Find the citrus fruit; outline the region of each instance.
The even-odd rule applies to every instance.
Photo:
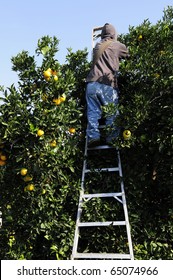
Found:
[[[123,136],[124,140],[129,140],[131,136],[131,131],[129,130],[124,130],[123,132]]]
[[[42,191],[42,194],[45,194],[46,192],[46,190],[44,188]]]
[[[66,100],[66,96],[61,96],[60,98],[61,102],[64,102]]]
[[[57,143],[56,144],[56,140],[54,140],[50,142],[50,146],[52,147],[56,147]]]
[[[0,158],[2,161],[6,161],[7,159],[6,155],[3,155],[3,153],[0,157]]]
[[[6,161],[0,160],[0,166],[2,166],[6,165]]]
[[[35,188],[33,184],[30,184],[28,185],[24,188],[28,191],[33,191]]]
[[[43,72],[43,74],[45,79],[48,80],[49,80],[52,74],[52,72],[51,68],[48,69]]]
[[[54,98],[53,101],[56,105],[60,105],[61,103],[62,102],[60,98]]]
[[[74,129],[76,128],[69,128],[69,132],[73,134],[74,134],[76,130]]]
[[[22,179],[26,182],[32,181],[33,178],[31,176],[27,175]]]
[[[37,131],[37,136],[42,137],[40,136],[44,135],[44,131],[40,129]]]
[[[20,172],[21,175],[24,176],[27,174],[27,169],[26,168],[22,168]]]
[[[58,81],[58,76],[56,75],[54,75],[54,81]]]

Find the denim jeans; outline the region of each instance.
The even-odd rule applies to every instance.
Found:
[[[116,105],[118,104],[118,90],[117,90],[110,86],[96,82],[91,82],[87,84],[86,89],[87,114],[88,124],[86,132],[89,141],[92,139],[100,139],[99,120],[102,116],[102,111],[101,106],[104,106],[109,104],[112,103]],[[117,137],[119,133],[119,129],[113,125],[113,129],[110,135],[108,135],[106,140],[109,142],[110,141]],[[108,126],[112,126],[114,121],[116,117],[119,113],[117,109],[116,114],[106,117],[105,121],[105,125]]]

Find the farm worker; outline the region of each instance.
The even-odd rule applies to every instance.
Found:
[[[113,25],[106,23],[103,27],[101,33],[101,38],[100,42],[98,42],[93,50],[93,62],[89,73],[86,79],[87,84],[86,87],[87,116],[88,124],[86,132],[88,139],[88,146],[90,147],[99,145],[100,140],[99,119],[101,119],[102,113],[102,107],[111,103],[118,105],[118,94],[117,73],[119,69],[119,61],[121,58],[125,58],[129,56],[128,50],[126,46],[117,40],[117,33]],[[113,127],[112,133],[108,135],[106,141],[109,145],[119,134],[119,129],[112,125],[118,113],[118,109],[117,112],[113,115],[106,117],[105,121],[105,125],[108,126]]]

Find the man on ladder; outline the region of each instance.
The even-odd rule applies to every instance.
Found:
[[[106,23],[102,28],[96,28],[96,32],[101,29],[101,41],[97,43],[93,51],[93,61],[92,66],[86,80],[87,84],[86,89],[87,115],[88,122],[87,131],[88,143],[88,147],[92,147],[98,145],[100,141],[99,120],[102,114],[102,107],[111,103],[118,105],[118,94],[117,73],[119,69],[119,59],[128,57],[129,55],[128,50],[125,45],[117,41],[117,33],[113,25]],[[118,135],[120,129],[113,127],[112,133],[108,136],[106,140],[107,144],[110,144]],[[112,116],[106,117],[105,124],[107,126],[112,126],[118,112]]]
[[[114,27],[108,23],[103,26],[93,29],[93,36],[95,31],[102,30],[101,35],[101,42],[96,44],[93,54],[93,64],[87,79],[86,97],[87,103],[87,111],[88,123],[85,147],[81,184],[81,188],[77,213],[76,224],[72,254],[71,259],[134,259],[128,214],[125,194],[120,155],[119,151],[113,145],[100,145],[100,131],[99,120],[102,116],[102,106],[112,103],[116,105],[118,102],[117,76],[115,74],[119,67],[119,59],[124,58],[129,56],[126,46],[117,41],[117,35]],[[125,250],[118,250],[117,244],[112,244],[109,252],[102,252],[96,247],[96,252],[92,245],[88,244],[86,248],[81,248],[82,241],[85,234],[90,228],[121,227],[125,228]],[[120,209],[121,215],[116,217],[115,212],[104,218],[104,221],[94,217],[90,220],[86,220],[85,210],[90,209],[88,203],[94,201],[99,201],[103,199],[115,201],[115,207],[111,207],[111,211]],[[96,190],[93,189],[96,182],[93,178],[99,174],[105,174],[107,181],[110,174],[111,190],[107,193],[103,182],[103,192],[101,187],[102,183],[99,180]],[[106,117],[106,125],[113,126],[113,130],[107,137],[107,144],[109,144],[118,134],[118,130],[113,124],[116,114],[113,116]],[[106,161],[108,154],[109,149],[111,153],[110,159],[113,159],[113,165],[108,159],[108,167]],[[100,166],[98,154],[101,156],[104,167]],[[106,149],[106,158],[102,154]],[[99,152],[95,157],[93,151]],[[113,155],[113,149],[115,152],[115,159]],[[91,174],[92,181],[89,179]],[[111,174],[115,174],[112,178]],[[112,181],[114,176],[114,184]],[[115,237],[117,241],[118,236]],[[118,173],[118,179],[116,175]]]

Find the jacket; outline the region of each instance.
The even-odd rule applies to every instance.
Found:
[[[103,84],[109,85],[115,88],[118,86],[117,83],[117,78],[115,74],[119,69],[119,61],[121,58],[125,58],[129,56],[129,53],[127,47],[123,44],[121,42],[117,41],[117,34],[115,29],[112,25],[108,24],[105,24],[102,30],[101,37],[101,42],[97,43],[93,51],[93,58],[95,56],[102,44],[104,42],[107,40],[111,40],[111,44],[107,47],[98,59],[92,66],[90,71],[86,79],[86,82],[92,82],[96,81]]]

